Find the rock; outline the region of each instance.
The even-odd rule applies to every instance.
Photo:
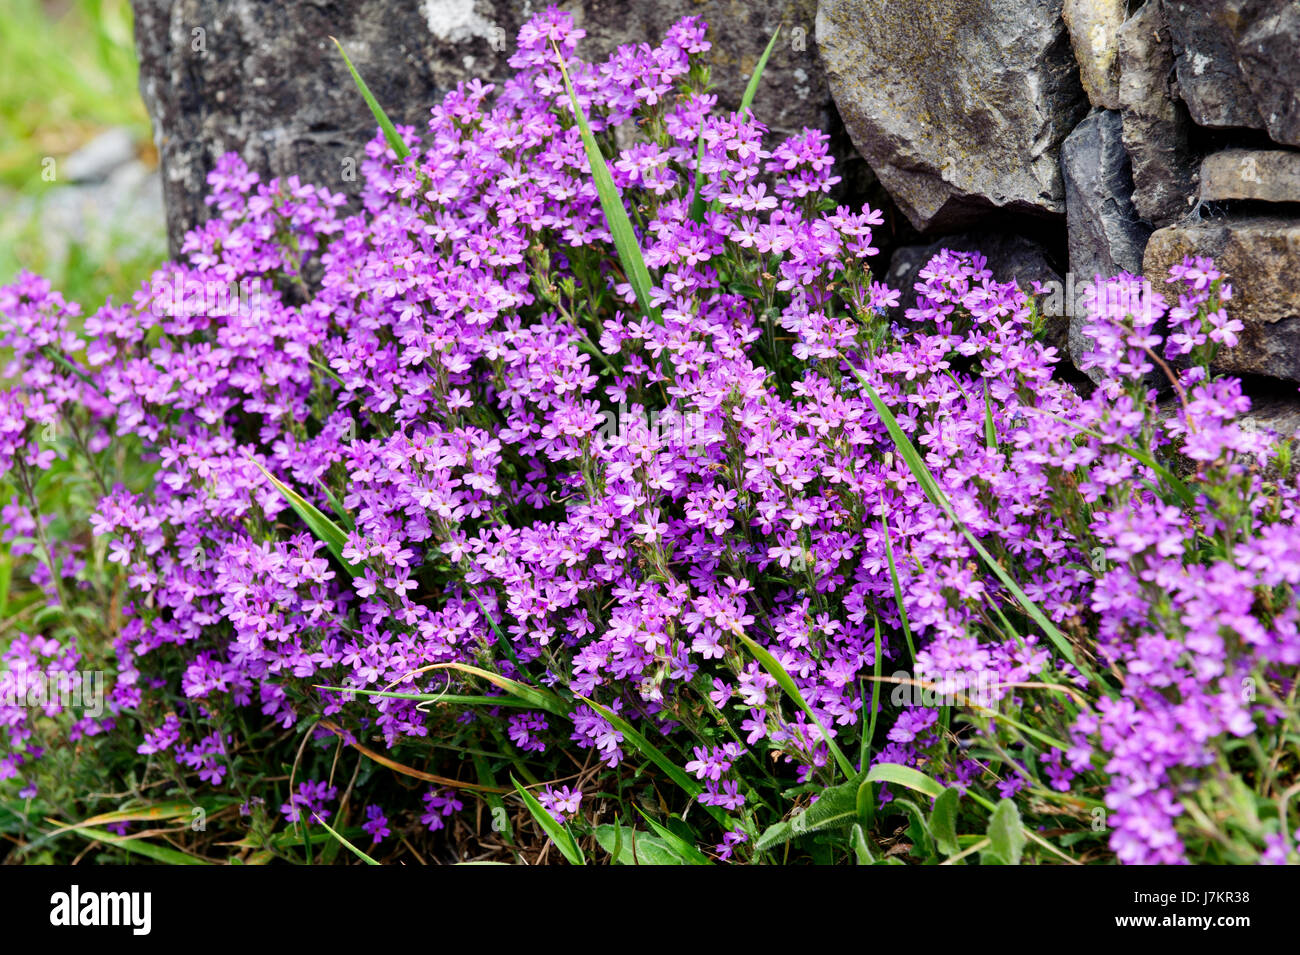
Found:
[[[1133,201],[1140,216],[1157,227],[1169,225],[1187,213],[1190,199],[1195,193],[1196,162],[1188,141],[1192,123],[1185,105],[1175,97],[1172,82],[1176,63],[1158,0],[1149,0],[1119,30],[1120,100],[1123,122],[1123,141],[1130,158],[1135,187]]]
[[[459,82],[476,77],[495,82],[510,74],[508,62],[520,24],[546,4],[520,0],[304,0],[290,7],[253,0],[133,0],[142,95],[152,118],[162,166],[171,246],[176,252],[185,231],[206,219],[206,176],[220,154],[234,149],[264,176],[296,176],[351,195],[359,189],[357,166],[376,125],[328,37],[337,35],[375,96],[395,122],[424,126],[430,107]],[[758,117],[777,133],[797,132],[805,126],[835,129],[836,115],[812,36],[816,0],[665,0],[650,5],[636,0],[581,0],[565,4],[588,34],[578,48],[584,59],[602,59],[619,43],[657,41],[680,16],[699,15],[710,23],[712,73],[721,104],[735,109],[757,60],[779,23],[785,27],[766,69],[754,107]]]
[[[1236,34],[1236,50],[1237,62],[1253,95],[1257,111],[1274,142],[1300,147],[1300,5],[1290,0],[1226,0],[1224,6],[1239,28]]]
[[[1062,0],[917,0],[821,0],[817,13],[817,37],[834,97],[852,141],[913,225],[920,230],[946,230],[972,226],[996,208],[1040,217],[1064,213],[1064,195],[1059,168],[1059,144],[1088,109],[1061,17]]]
[[[779,26],[782,31],[764,71],[754,104],[755,114],[776,134],[789,135],[809,126],[835,133],[841,126],[821,64],[821,58],[814,36],[817,0],[654,0],[573,0],[564,4],[587,34],[577,50],[586,60],[603,59],[619,45],[630,43],[659,43],[669,26],[685,16],[699,16],[709,24],[708,38],[713,45],[706,58],[721,106],[735,109],[765,47]],[[515,21],[521,23],[547,5],[536,0],[478,0],[478,7],[508,8]],[[516,29],[511,29],[507,41],[513,47]]]
[[[1278,143],[1300,146],[1300,5],[1293,0],[1160,0],[1171,32],[1177,58],[1178,85],[1194,121],[1203,126],[1265,129]]]
[[[1061,286],[1061,275],[1051,266],[1044,247],[1023,236],[1005,233],[968,233],[946,237],[927,245],[905,246],[894,250],[885,278],[886,285],[901,291],[900,309],[914,307],[916,299],[915,285],[920,271],[933,256],[944,250],[979,252],[984,255],[996,281],[1016,281],[1023,290],[1033,293],[1033,283]],[[1047,327],[1044,338],[1049,343],[1061,348],[1065,339],[1066,317],[1063,309],[1060,315],[1047,316]]]
[[[1179,91],[1194,121],[1199,125],[1216,128],[1233,127],[1264,128],[1263,120],[1255,106],[1254,97],[1237,60],[1237,42],[1234,30],[1225,17],[1226,10],[1222,0],[1161,0],[1162,10],[1170,30],[1175,55]]]
[[[1200,197],[1204,200],[1221,200],[1244,199],[1277,203],[1300,202],[1300,153],[1282,150],[1263,150],[1231,149],[1209,155],[1202,161],[1200,173]]]
[[[1239,419],[1243,429],[1253,431],[1269,431],[1282,438],[1293,438],[1300,429],[1300,402],[1295,395],[1282,396],[1278,395],[1259,396],[1251,395],[1252,406],[1250,411]]]
[[[1121,271],[1141,273],[1142,253],[1152,230],[1140,218],[1132,202],[1133,185],[1129,158],[1122,141],[1122,119],[1117,111],[1096,111],[1080,123],[1062,145],[1061,160],[1066,196],[1070,269],[1079,281],[1090,281],[1098,274],[1109,277]]]
[[[1114,110],[1120,107],[1119,95],[1118,31],[1125,18],[1127,5],[1125,0],[1064,0],[1063,17],[1068,29],[1076,60],[1079,66],[1081,83],[1093,106]]]
[[[116,169],[134,160],[136,155],[135,145],[131,132],[123,128],[113,128],[102,133],[70,155],[63,163],[62,170],[64,177],[73,182],[100,182],[107,178]]]
[[[1106,279],[1122,271],[1141,275],[1144,249],[1152,228],[1142,221],[1132,201],[1133,185],[1129,158],[1122,141],[1122,118],[1117,111],[1096,111],[1079,124],[1062,145],[1061,162],[1066,194],[1069,267],[1076,286],[1082,287],[1099,276]],[[1078,313],[1069,316],[1069,352],[1076,365],[1092,344],[1081,333],[1087,317]]]
[[[1154,287],[1164,290],[1168,267],[1188,256],[1210,256],[1233,287],[1233,299],[1227,304],[1229,314],[1245,323],[1237,347],[1221,351],[1217,363],[1221,370],[1236,374],[1254,374],[1300,382],[1300,286],[1293,279],[1300,266],[1300,221],[1271,215],[1222,219],[1174,226],[1154,232],[1144,255],[1143,272]]]

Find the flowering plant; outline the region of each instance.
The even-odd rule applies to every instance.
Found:
[[[992,278],[980,255],[943,252],[922,270],[913,309],[871,275],[876,211],[835,206],[827,136],[810,129],[771,146],[751,109],[722,112],[709,88],[704,23],[683,19],[658,46],[624,46],[602,63],[581,62],[571,18],[551,8],[522,28],[505,85],[464,84],[433,109],[426,133],[390,125],[368,145],[359,212],[328,190],[291,179],[265,182],[230,155],[210,175],[212,217],[136,297],[86,317],[32,275],[0,291],[11,387],[0,396],[0,461],[10,485],[5,517],[11,557],[46,607],[4,651],[11,672],[90,658],[113,673],[106,711],[97,718],[0,702],[0,777],[73,822],[80,807],[100,811],[57,750],[93,734],[138,805],[160,792],[247,820],[244,848],[302,859],[302,830],[332,820],[353,843],[446,830],[471,797],[485,800],[504,854],[524,851],[513,833],[532,818],[564,857],[678,862],[930,858],[1018,861],[1295,861],[1297,496],[1288,443],[1240,426],[1249,404],[1238,382],[1210,373],[1217,349],[1235,344],[1230,287],[1208,261],[1190,261],[1172,271],[1176,308],[1132,275],[1097,283],[1089,303],[1094,366],[1106,383],[1086,397],[1055,375],[1056,352],[1035,340],[1034,298]],[[211,285],[257,289],[233,308],[208,308]],[[1166,370],[1177,407],[1161,410],[1148,375]]]

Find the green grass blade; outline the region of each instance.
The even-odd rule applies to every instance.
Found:
[[[780,24],[777,28],[760,58],[747,84],[742,97],[739,111],[743,113],[751,109],[753,100],[756,96],[764,71],[781,31]]]
[[[494,791],[484,792],[483,797],[491,810],[493,831],[499,831],[505,843],[514,851],[515,841],[507,812],[500,794]],[[482,753],[474,753],[473,760],[480,784],[495,790],[497,785],[486,758]],[[515,856],[517,862],[519,857],[516,851]]]
[[[870,401],[885,425],[905,463],[932,502],[947,514],[984,562],[989,567],[1029,616],[1035,621],[1066,659],[1091,681],[1097,683],[1097,678],[1087,666],[1079,660],[1065,635],[1054,625],[1038,605],[1027,596],[1010,575],[992,556],[974,536],[958,516],[914,445],[902,430],[893,414],[858,369],[853,369]]]
[[[897,568],[892,545],[892,537],[889,531],[887,517],[882,515],[881,524],[884,537],[887,561],[897,606],[905,639],[913,665],[915,665],[916,653],[904,600],[900,579],[897,572]]]
[[[702,167],[705,150],[704,128],[702,124],[698,138],[694,188],[692,201],[689,213],[691,220],[697,223],[702,223],[708,207],[702,196],[702,189],[705,183]]]
[[[453,669],[482,678],[535,708],[544,710],[568,719],[569,706],[566,701],[552,691],[537,688],[472,665],[457,663],[436,664],[436,668]]]
[[[394,151],[400,161],[404,161],[411,152],[398,134],[393,124],[376,100],[350,60],[340,42],[336,38],[331,37],[340,52],[349,71],[362,96],[377,122],[390,146]]]
[[[113,823],[128,822],[161,822],[191,815],[194,805],[187,802],[169,802],[107,812],[92,816],[72,825],[64,826],[55,833],[80,828],[95,827]]]
[[[1194,507],[1198,496],[1180,479],[1157,461],[1149,452],[1110,441],[1098,432],[1046,411],[1036,410],[1041,414],[1084,434],[1113,447],[1149,468],[1167,484],[1185,506]],[[1163,499],[1165,495],[1158,495]]]
[[[781,29],[779,25],[761,56],[744,90],[738,112],[743,114],[747,111],[752,112],[752,103],[755,98],[769,58],[780,34]],[[711,211],[720,212],[723,208],[719,199],[715,199],[710,205]]]
[[[845,778],[851,779],[856,775],[855,770],[814,712],[804,699],[793,679],[785,669],[773,655],[737,629],[733,631],[746,646],[768,673],[774,678],[784,691],[809,717],[817,727]]]
[[[569,830],[559,824],[540,802],[511,775],[511,781],[533,818],[555,844],[567,861],[574,865],[585,865],[586,861],[581,849],[573,838]]]
[[[660,824],[638,806],[638,810],[648,824],[670,849],[677,853],[687,864],[702,865],[713,865],[712,861],[696,847],[675,833]]]
[[[875,654],[873,666],[873,673],[874,679],[872,684],[870,720],[860,744],[860,751],[859,768],[865,768],[869,763],[871,749],[873,745],[878,713],[881,709],[879,702],[879,695],[881,686],[882,654],[881,637],[879,619],[874,617],[874,646]]]
[[[317,484],[344,529],[349,532],[355,529],[355,524],[353,520],[338,500],[336,495],[328,488],[323,481],[318,480]]]
[[[380,865],[380,863],[358,848],[330,826],[317,814],[315,821],[329,832],[336,840],[368,865],[376,866]]]
[[[253,463],[282,495],[316,538],[324,543],[330,552],[350,575],[355,578],[361,575],[363,568],[344,559],[342,552],[347,540],[346,532],[321,511],[299,494],[274,476],[258,462],[249,458]]]
[[[427,703],[442,703],[472,706],[476,705],[534,709],[538,707],[535,702],[508,696],[494,696],[466,694],[408,693],[385,691],[375,691],[358,688],[328,685],[314,685],[315,689],[349,693],[359,697],[373,697],[410,700]]]
[[[602,209],[609,227],[621,265],[644,314],[662,325],[660,311],[652,305],[650,295],[651,279],[630,220],[621,197],[575,93],[562,58],[559,62],[566,90],[571,102]]]
[[[589,706],[623,735],[624,741],[629,743],[645,758],[657,766],[681,789],[694,799],[703,791],[703,786],[688,774],[627,721],[611,710],[586,697],[576,696],[578,700]],[[714,806],[702,807],[721,824],[730,828],[732,822],[723,811]]]
[[[499,646],[508,659],[518,667],[523,668],[513,646],[510,642],[478,595],[471,589],[469,593],[486,619],[496,639]]]
[[[984,380],[984,406],[985,410],[984,425],[986,448],[991,451],[997,451],[999,447],[992,412],[991,400],[988,388],[987,380]]]
[[[606,707],[586,697],[578,696],[577,699],[589,706],[623,735],[626,741],[630,742],[641,755],[655,764],[684,791],[693,797],[703,791],[703,787],[694,779],[670,759],[627,721]]]
[[[138,837],[118,836],[106,830],[78,827],[67,830],[93,842],[101,842],[160,863],[172,865],[210,865],[208,861],[167,846],[161,846],[144,840]]]

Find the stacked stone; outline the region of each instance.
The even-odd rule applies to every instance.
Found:
[[[1041,278],[1043,256],[995,254],[1007,246],[1007,232],[1046,236],[1046,259],[1053,259],[1052,233],[1038,220],[1064,215],[1067,276],[1060,283],[1058,327],[1068,324],[1068,351],[1077,360],[1085,346],[1077,293],[1096,275],[1128,271],[1161,283],[1169,265],[1187,255],[1212,256],[1231,277],[1237,293],[1234,314],[1248,326],[1239,347],[1225,352],[1224,371],[1300,382],[1300,284],[1292,279],[1300,263],[1300,90],[1300,4],[1292,0],[1149,0],[1140,7],[1126,0],[915,0],[820,0],[817,37],[835,99],[852,140],[915,227],[928,235],[963,230],[932,247],[991,245],[993,271],[1025,281]],[[908,281],[923,246],[896,250],[890,279]]]

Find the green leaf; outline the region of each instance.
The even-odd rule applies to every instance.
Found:
[[[911,819],[907,832],[913,844],[913,850],[912,854],[924,860],[929,860],[936,855],[935,841],[930,830],[924,811],[912,799],[898,798],[891,803],[891,807],[903,808]]]
[[[777,28],[760,58],[745,88],[740,104],[739,112],[743,114],[746,110],[750,110],[757,93],[764,71],[781,31],[780,24]]]
[[[736,628],[734,632],[769,674],[775,679],[782,689],[809,717],[817,727],[823,739],[844,776],[850,779],[856,777],[856,772],[823,724],[803,698],[792,677],[772,654]]]
[[[482,601],[474,591],[470,588],[469,593],[483,614],[493,632],[499,646],[507,657],[518,667],[523,667],[512,645]]]
[[[585,859],[580,848],[567,828],[561,826],[533,795],[520,785],[518,781],[511,775],[511,782],[532,816],[555,844],[567,861],[574,865],[586,865]]]
[[[646,822],[665,843],[688,864],[699,865],[713,865],[712,861],[693,844],[659,823],[641,809],[637,807]]]
[[[621,852],[622,842],[622,827],[620,823],[616,812],[614,824],[614,847],[611,853],[611,858],[618,858]]]
[[[650,295],[651,279],[630,220],[604,157],[596,141],[570,81],[564,61],[560,56],[559,62],[565,87],[572,106],[592,173],[593,181],[624,272],[633,290],[642,312],[661,325],[662,319],[659,310],[653,306]]]
[[[663,838],[646,832],[613,824],[605,824],[595,828],[594,833],[601,847],[610,854],[612,863],[618,865],[684,865],[684,861]]]
[[[860,744],[859,750],[860,754],[859,765],[864,767],[869,765],[871,748],[873,745],[878,715],[881,709],[879,697],[882,685],[880,681],[882,662],[882,652],[880,626],[878,615],[874,619],[874,654],[873,673],[874,679],[872,683],[870,720]]]
[[[537,708],[537,702],[506,696],[495,696],[440,693],[408,693],[360,689],[353,687],[326,685],[313,685],[316,689],[339,692],[351,693],[358,697],[375,697],[391,699],[404,699],[427,703],[441,703],[472,706],[477,705],[532,709]]]
[[[856,806],[859,822],[868,829],[873,824],[877,797],[874,783],[867,781],[863,775],[858,786],[856,800]]]
[[[316,483],[345,530],[349,532],[355,529],[354,521],[344,508],[335,495],[323,481],[319,480]]]
[[[855,823],[851,832],[851,841],[857,865],[871,865],[875,863],[875,859],[868,845],[863,826]]]
[[[812,833],[849,826],[860,822],[858,796],[862,784],[857,778],[824,790],[817,802],[793,815],[790,819],[772,825],[760,835],[755,845],[755,850],[760,852]]]
[[[992,853],[1001,858],[1006,864],[1019,865],[1023,849],[1027,841],[1017,807],[1012,800],[1004,798],[999,801],[992,814],[987,829],[987,835],[991,843]]]
[[[250,458],[252,462],[281,494],[316,538],[324,543],[326,547],[346,571],[354,578],[361,575],[363,568],[344,559],[342,553],[347,541],[347,533],[315,506],[274,476],[258,462]]]
[[[930,818],[930,830],[940,851],[949,856],[957,854],[960,850],[956,830],[956,815],[959,793],[956,789],[948,788],[936,799]]]
[[[377,122],[390,146],[394,151],[400,161],[404,161],[410,154],[410,150],[398,134],[393,124],[376,100],[350,60],[340,42],[336,38],[330,37],[338,48],[350,73],[362,96]]]
[[[946,787],[915,769],[900,764],[888,763],[880,763],[871,767],[866,776],[866,781],[897,784],[936,799],[944,793]]]

